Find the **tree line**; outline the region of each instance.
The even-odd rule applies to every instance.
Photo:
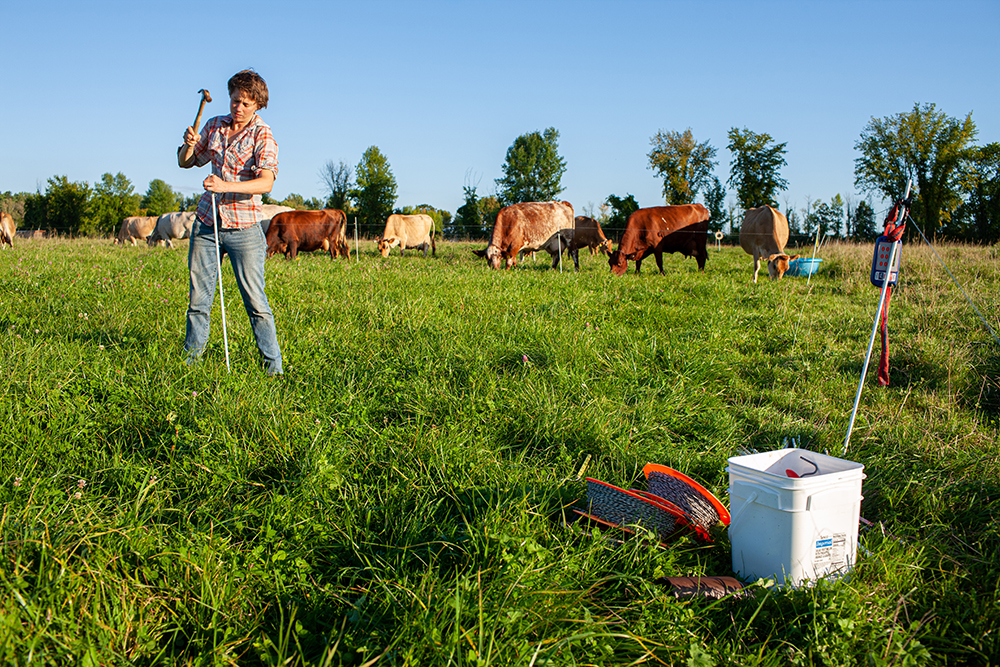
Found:
[[[1000,238],[1000,144],[975,145],[977,130],[970,113],[963,119],[952,118],[931,104],[916,104],[910,111],[868,121],[856,143],[855,186],[866,198],[858,200],[837,194],[827,200],[810,200],[798,211],[786,200],[783,208],[776,199],[789,185],[782,175],[787,147],[768,134],[734,127],[728,131],[729,176],[725,184],[715,173],[718,150],[708,141],[697,142],[691,129],[659,131],[651,138],[648,166],[662,182],[663,203],[674,205],[701,202],[709,209],[713,231],[738,231],[744,210],[766,204],[786,213],[793,234],[873,240],[880,232],[872,198],[893,201],[903,195],[908,180],[914,182],[912,215],[926,233],[945,239],[989,244]],[[376,145],[368,148],[355,166],[330,160],[320,170],[325,198],[306,198],[293,192],[280,202],[265,194],[264,202],[302,209],[339,208],[357,223],[360,235],[377,236],[390,213],[425,213],[434,219],[436,231],[448,238],[486,238],[502,206],[528,201],[549,201],[559,198],[567,163],[558,150],[559,131],[552,127],[520,135],[509,148],[491,192],[482,196],[467,172],[462,204],[454,214],[427,204],[397,207],[397,183],[387,158]],[[0,209],[11,213],[20,228],[48,230],[71,235],[114,235],[123,217],[195,209],[200,195],[184,197],[159,178],[152,180],[143,196],[136,193],[127,176],[106,174],[93,186],[58,175],[49,179],[45,193],[0,193]],[[611,193],[596,207],[577,209],[613,231],[624,229],[629,214],[641,206],[628,192],[622,197]]]

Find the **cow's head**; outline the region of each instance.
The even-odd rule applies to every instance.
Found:
[[[612,271],[615,275],[621,276],[625,274],[627,270],[627,259],[625,253],[620,250],[610,253],[608,261]]]
[[[800,255],[797,254],[792,256],[782,253],[776,253],[767,257],[767,264],[769,275],[772,280],[780,280],[788,269],[790,261],[798,258]]]
[[[395,237],[386,237],[378,240],[378,247],[379,251],[383,257],[388,257],[392,248],[399,244],[399,239]]]
[[[612,252],[612,241],[606,238],[598,244],[597,249],[599,252],[605,255],[610,255]]]

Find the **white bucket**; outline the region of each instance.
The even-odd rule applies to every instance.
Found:
[[[801,449],[790,448],[775,451],[728,458],[731,523],[728,530],[732,548],[732,569],[747,583],[761,578],[794,586],[824,577],[836,578],[844,575],[854,566],[856,555],[864,465]],[[798,478],[788,476],[788,469],[797,474]]]

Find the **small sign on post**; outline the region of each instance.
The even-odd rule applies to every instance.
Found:
[[[894,247],[897,243],[901,245],[900,241],[893,241],[885,236],[880,236],[876,241],[874,250],[870,281],[875,287],[882,288],[887,278],[890,285],[897,285],[901,254],[900,249]]]

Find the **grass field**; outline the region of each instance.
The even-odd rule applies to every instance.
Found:
[[[268,289],[285,358],[285,377],[265,378],[227,264],[225,273],[232,374],[227,374],[217,316],[206,358],[193,368],[181,362],[187,290],[186,250],[113,247],[108,240],[31,240],[0,254],[2,357],[0,380],[0,661],[11,664],[340,665],[854,665],[997,664],[1000,660],[1000,444],[1000,349],[927,247],[906,246],[901,289],[890,305],[892,386],[878,388],[870,371],[847,458],[865,464],[862,515],[876,526],[861,533],[862,554],[851,580],[797,590],[756,589],[749,599],[676,601],[656,579],[663,576],[732,575],[726,531],[709,547],[683,536],[668,548],[562,524],[562,510],[586,496],[577,472],[590,455],[586,475],[629,488],[648,461],[670,465],[697,479],[728,504],[726,459],[744,451],[778,449],[794,438],[801,447],[840,456],[879,293],[868,282],[871,246],[832,245],[809,287],[803,277],[750,284],[749,257],[738,248],[712,249],[704,274],[691,261],[668,255],[662,277],[649,259],[643,275],[612,276],[603,258],[582,257],[580,273],[550,271],[542,258],[510,272],[490,272],[468,244],[440,244],[437,257],[379,257],[367,242],[357,264],[316,255],[268,262]],[[1000,330],[997,249],[947,245],[937,250],[994,329]]]

